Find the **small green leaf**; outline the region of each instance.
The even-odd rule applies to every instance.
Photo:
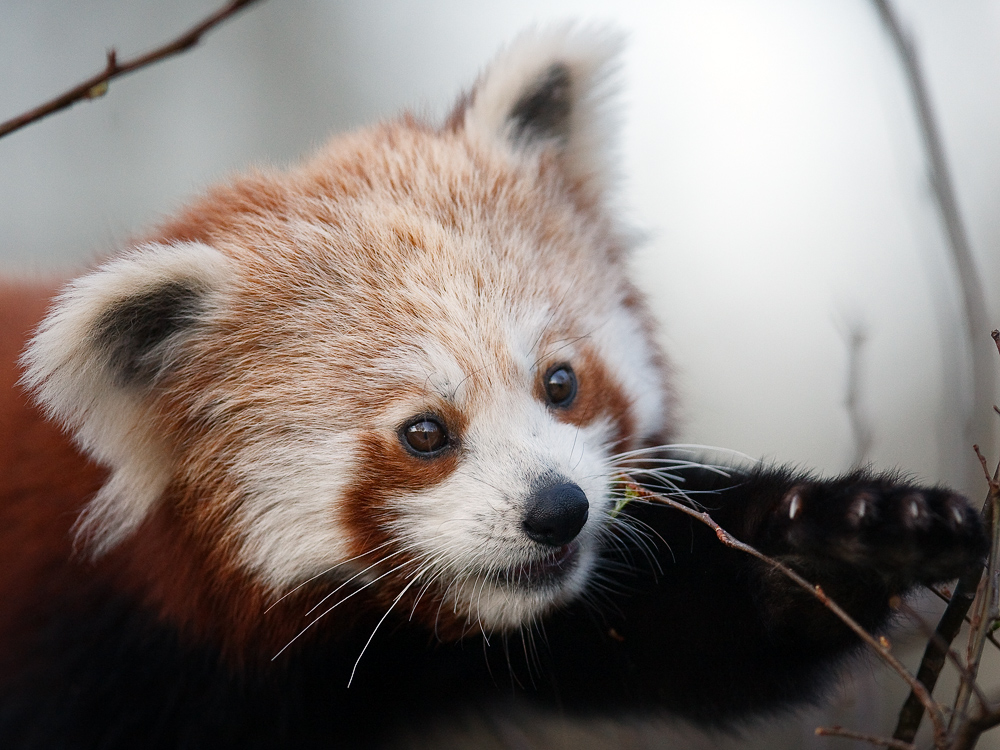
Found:
[[[106,80],[96,84],[87,91],[86,97],[92,99],[101,97],[107,93],[109,86],[108,81]]]
[[[614,507],[611,512],[611,517],[613,518],[617,517],[628,504],[639,497],[639,493],[631,486],[627,484],[623,496],[617,500]]]

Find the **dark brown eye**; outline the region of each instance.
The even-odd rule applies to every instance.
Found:
[[[557,407],[566,407],[571,404],[577,392],[577,380],[574,372],[568,364],[560,364],[549,369],[544,378],[544,386],[546,395],[550,404]]]
[[[446,429],[440,421],[431,417],[420,417],[404,426],[400,431],[400,437],[406,447],[416,454],[427,455],[439,452],[448,445],[448,437]]]

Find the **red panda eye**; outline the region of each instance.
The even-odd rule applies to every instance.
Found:
[[[572,368],[567,364],[552,366],[546,374],[544,380],[545,393],[550,404],[556,407],[568,407],[572,402],[577,392],[577,378]]]
[[[400,437],[405,446],[413,452],[424,456],[439,452],[448,445],[448,436],[445,427],[436,418],[421,416],[410,422],[400,430]]]

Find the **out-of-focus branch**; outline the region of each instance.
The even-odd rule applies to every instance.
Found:
[[[115,49],[108,50],[105,69],[51,100],[33,109],[0,124],[0,138],[27,125],[68,107],[79,101],[96,98],[104,95],[111,80],[187,50],[197,45],[204,34],[217,25],[258,0],[231,0],[228,4],[173,40],[149,52],[126,61],[118,61]]]
[[[861,404],[862,352],[868,337],[864,327],[861,323],[852,323],[845,334],[848,351],[848,375],[845,402],[854,442],[854,453],[851,463],[852,468],[862,468],[868,463],[874,439],[870,423]]]
[[[890,0],[872,0],[882,23],[890,37],[904,72],[917,118],[928,163],[929,178],[959,279],[972,361],[972,404],[966,419],[967,441],[984,443],[994,435],[994,427],[987,413],[993,397],[996,375],[989,355],[980,340],[991,328],[983,283],[969,244],[967,233],[959,211],[951,177],[916,47],[911,37],[904,29]]]
[[[927,648],[916,677],[929,691],[933,689],[953,640],[964,621],[971,625],[966,664],[959,669],[961,680],[949,726],[948,747],[955,750],[972,748],[983,732],[1000,723],[1000,709],[980,692],[975,683],[986,640],[1000,646],[991,631],[998,617],[998,580],[1000,561],[1000,482],[1000,464],[991,476],[985,459],[976,444],[974,449],[984,473],[989,489],[983,512],[984,520],[991,533],[991,546],[985,578],[981,569],[971,570],[959,579],[954,595],[942,597],[949,603]],[[893,739],[913,741],[923,714],[923,703],[912,692],[900,713]],[[978,699],[978,711],[973,715],[969,715],[969,700],[974,693]],[[991,334],[1000,354],[1000,331],[994,329]],[[967,613],[975,599],[976,610],[970,618]],[[943,595],[932,587],[935,594]]]
[[[948,650],[967,618],[967,613],[972,604],[982,573],[981,568],[969,571],[959,579],[958,583],[938,624],[933,636],[928,642],[917,673],[917,678],[926,688],[928,692],[932,692],[946,660]],[[912,743],[915,737],[924,714],[924,706],[919,697],[911,691],[900,712],[897,725],[893,735],[894,739]]]

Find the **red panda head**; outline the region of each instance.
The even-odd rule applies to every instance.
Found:
[[[313,579],[365,588],[380,605],[401,603],[438,632],[516,628],[584,591],[595,572],[600,542],[612,521],[614,469],[622,453],[664,440],[669,422],[664,367],[642,299],[627,278],[627,235],[608,212],[611,121],[605,98],[616,42],[605,34],[571,29],[524,36],[499,57],[439,129],[405,118],[335,140],[304,165],[287,173],[250,175],[213,190],[159,230],[65,289],[26,353],[27,379],[50,414],[66,423],[85,450],[111,470],[107,483],[84,511],[77,530],[97,556],[123,544],[164,507],[216,568],[200,571],[206,589],[221,588],[222,571],[236,571],[272,600]]]

